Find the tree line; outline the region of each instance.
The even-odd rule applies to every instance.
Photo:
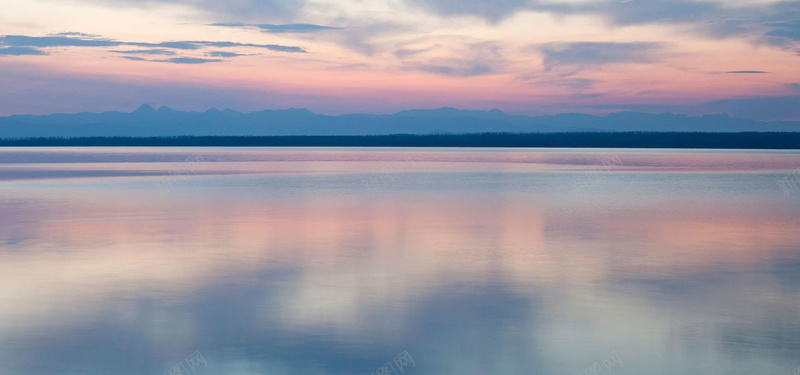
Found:
[[[200,146],[233,147],[243,146],[250,147],[395,147],[524,147],[585,148],[669,148],[800,149],[800,132],[749,132],[727,133],[689,132],[571,132],[567,133],[495,133],[414,135],[408,134],[358,136],[181,136],[155,137],[53,137],[0,139],[0,147],[113,146],[154,146],[185,147]]]

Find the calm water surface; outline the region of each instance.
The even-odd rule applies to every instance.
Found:
[[[800,188],[782,190],[779,181],[790,181],[800,164],[799,152],[753,151],[414,149],[254,148],[0,148],[0,374],[185,374],[545,374],[787,374],[800,364]]]

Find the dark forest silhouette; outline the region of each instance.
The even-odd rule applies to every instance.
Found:
[[[599,148],[667,148],[800,149],[800,133],[768,132],[715,133],[699,132],[571,132],[567,133],[493,133],[416,135],[406,134],[366,136],[187,136],[165,137],[63,137],[0,139],[0,146],[188,146],[287,146],[372,147],[576,147]]]

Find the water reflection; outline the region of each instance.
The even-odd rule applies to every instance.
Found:
[[[69,171],[75,175],[19,176],[0,183],[0,374],[161,374],[199,349],[208,363],[197,374],[369,374],[406,349],[417,364],[407,374],[579,374],[613,350],[625,361],[614,373],[643,374],[702,373],[719,374],[785,373],[800,364],[800,279],[800,200],[782,196],[774,184],[781,171],[800,164],[796,153],[705,153],[627,152],[613,170],[588,184],[585,172],[605,154],[588,152],[417,151],[393,170],[394,178],[365,195],[363,181],[397,156],[385,151],[295,150],[201,150],[206,165],[174,184],[159,184],[192,151],[130,150],[103,164],[104,150],[0,151],[0,175],[36,170]],[[58,154],[72,154],[58,169]],[[101,171],[103,177],[80,174],[86,170]]]

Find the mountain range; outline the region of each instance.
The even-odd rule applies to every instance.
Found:
[[[408,110],[386,115],[364,114],[349,114],[332,116],[314,113],[306,109],[267,110],[245,113],[227,109],[221,111],[213,108],[203,112],[186,112],[163,106],[157,109],[146,104],[131,112],[116,112],[38,115],[16,115],[0,118],[0,138],[114,136],[126,136],[130,137],[191,135],[199,136],[349,135],[423,134],[442,133],[521,132],[641,131],[740,132],[749,131],[792,132],[800,131],[800,121],[760,121],[731,117],[726,114],[695,116],[680,115],[671,113],[655,114],[636,112],[620,112],[602,116],[575,113],[537,116],[511,115],[496,109],[487,111],[442,108],[430,110]]]

